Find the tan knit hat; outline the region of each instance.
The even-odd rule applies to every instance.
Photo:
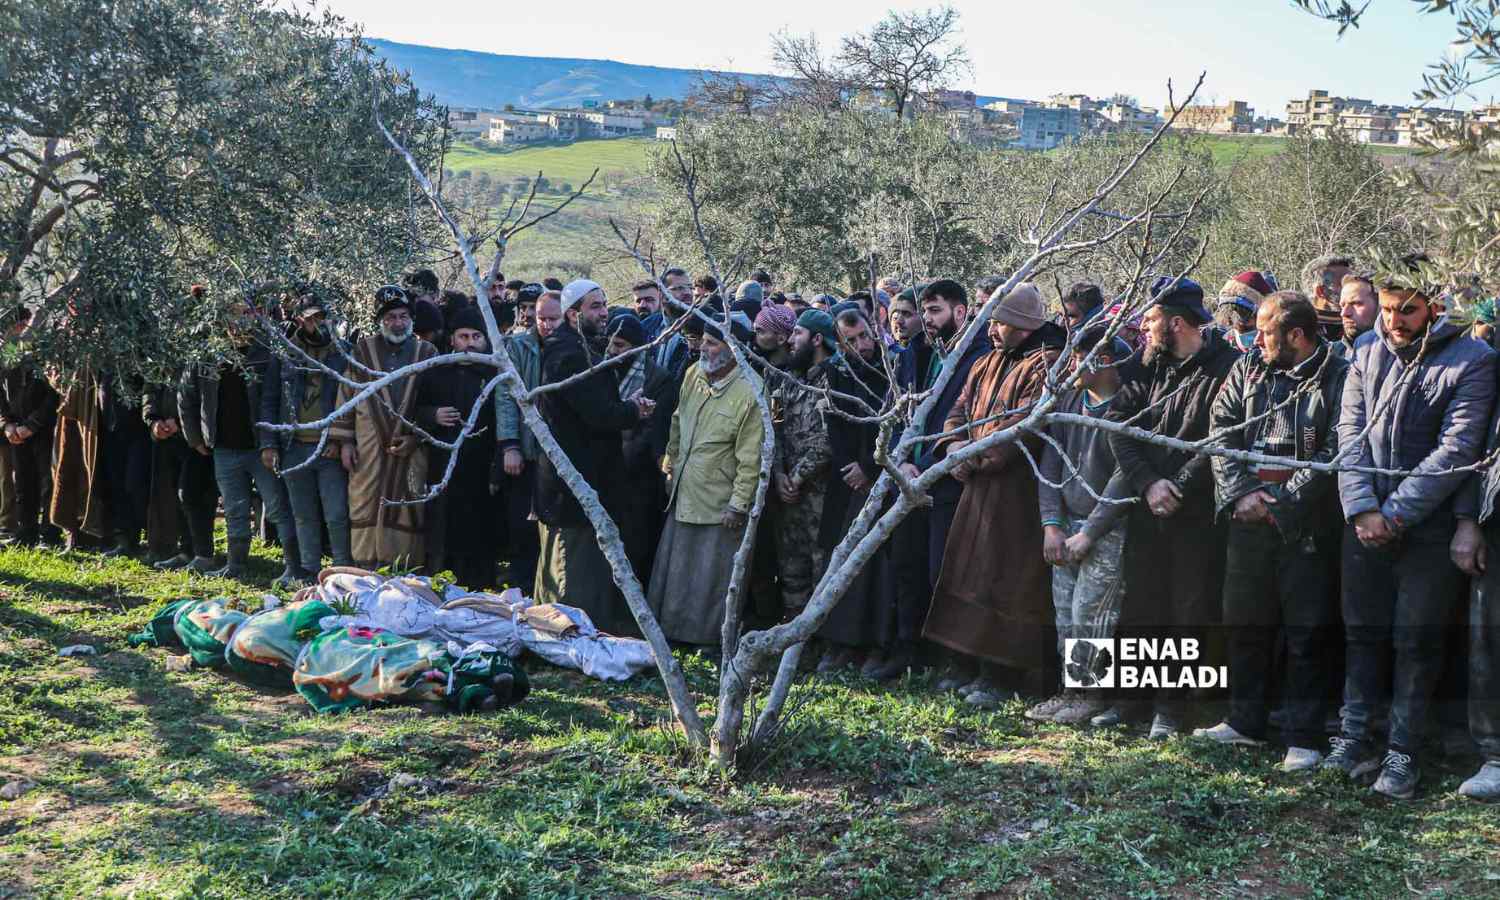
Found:
[[[1018,328],[1034,330],[1039,328],[1047,321],[1045,304],[1040,292],[1034,283],[1023,282],[1016,285],[1003,299],[992,313],[992,319]]]

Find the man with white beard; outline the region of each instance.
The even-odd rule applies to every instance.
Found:
[[[379,391],[386,403],[369,396],[330,428],[329,440],[339,442],[341,462],[349,474],[349,502],[352,556],[358,565],[372,569],[393,564],[414,569],[425,563],[426,505],[382,505],[381,500],[410,500],[426,492],[427,447],[397,415],[409,421],[414,417],[419,374],[401,377]],[[353,382],[367,382],[436,355],[436,348],[414,335],[410,301],[402,289],[390,284],[376,291],[378,333],[360,339],[350,356],[356,363],[346,375]],[[357,388],[341,384],[337,400],[340,407],[355,397]]]

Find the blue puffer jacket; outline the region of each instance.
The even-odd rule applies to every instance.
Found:
[[[1420,360],[1405,364],[1387,339],[1382,322],[1356,342],[1344,391],[1338,429],[1341,464],[1431,472],[1472,465],[1484,451],[1496,388],[1496,353],[1486,345],[1463,335],[1445,316],[1433,324]],[[1472,518],[1477,514],[1477,491],[1458,489],[1472,480],[1466,472],[1441,476],[1403,477],[1344,471],[1338,475],[1340,501],[1347,521],[1366,511],[1378,511],[1407,530],[1426,525],[1433,531],[1451,531],[1454,515]],[[1373,417],[1374,424],[1357,447],[1355,443]]]

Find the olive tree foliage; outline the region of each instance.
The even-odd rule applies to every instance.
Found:
[[[1277,154],[1239,161],[1227,174],[1223,212],[1209,230],[1210,247],[1201,274],[1215,285],[1248,268],[1275,273],[1284,286],[1296,287],[1299,273],[1309,260],[1335,253],[1363,260],[1402,254],[1419,245],[1422,229],[1419,212],[1423,209],[1399,183],[1399,172],[1382,164],[1370,148],[1336,132],[1330,137],[1297,136],[1289,138]]]
[[[1460,288],[1449,307],[1463,314],[1466,297],[1493,296],[1500,290],[1500,171],[1494,151],[1500,144],[1500,130],[1493,124],[1469,123],[1436,124],[1430,132],[1416,136],[1428,155],[1448,164],[1449,171],[1415,168],[1396,171],[1394,181],[1414,210],[1432,262],[1412,276],[1389,251],[1370,254],[1381,275],[1399,283],[1410,277],[1429,289]],[[1434,105],[1474,99],[1474,88],[1500,75],[1500,7],[1489,0],[1415,0],[1415,15],[1450,15],[1455,33],[1443,56],[1431,64],[1412,96],[1419,105]],[[1345,0],[1294,0],[1301,8],[1338,25],[1338,37],[1359,26],[1372,0],[1352,4]]]
[[[260,0],[33,0],[0,4],[0,313],[23,306],[36,311],[30,344],[36,357],[68,369],[86,357],[92,367],[162,379],[183,364],[230,352],[225,337],[232,305],[252,286],[313,282],[332,298],[365,297],[418,250],[419,236],[410,176],[373,124],[372,102],[420,160],[438,161],[445,139],[442,110],[374,57],[369,47],[336,16]],[[200,301],[187,290],[194,282],[206,286]]]
[[[1045,207],[1053,218],[1089,198],[1108,174],[1142,148],[1146,136],[1097,137],[1047,153],[980,147],[955,135],[933,116],[894,122],[849,109],[831,114],[792,107],[765,118],[730,115],[682,126],[677,147],[658,150],[650,166],[660,200],[652,221],[658,256],[703,266],[706,262],[686,198],[684,162],[695,177],[701,224],[731,282],[752,266],[772,259],[782,280],[805,290],[868,288],[871,257],[879,269],[913,283],[940,276],[971,282],[986,274],[1011,271],[1032,249],[1024,239],[1052,223],[1037,213]],[[1111,208],[1096,211],[1074,226],[1080,236],[1100,235],[1120,224],[1118,209],[1161,209],[1149,227],[1158,235],[1176,225],[1174,216],[1196,196],[1204,195],[1190,230],[1175,243],[1165,266],[1176,266],[1194,253],[1222,199],[1209,153],[1168,134],[1136,165],[1131,178],[1116,188]],[[1127,242],[1110,242],[1087,253],[1050,255],[1037,272],[1045,285],[1088,277],[1119,291],[1132,272],[1133,257]]]

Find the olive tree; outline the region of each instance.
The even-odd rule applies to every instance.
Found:
[[[343,287],[335,295],[364,297],[422,247],[410,175],[373,125],[372,103],[417,158],[430,165],[440,160],[445,138],[443,110],[375,58],[369,47],[338,18],[264,0],[34,0],[0,5],[0,305],[37,311],[30,342],[36,358],[70,367],[84,357],[96,368],[166,377],[181,364],[229,352],[221,318],[245,286],[312,280]]]

